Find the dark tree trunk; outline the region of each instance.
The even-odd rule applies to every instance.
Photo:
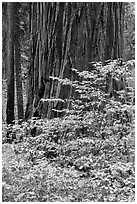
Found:
[[[6,110],[7,120],[7,124],[9,124],[13,123],[14,117],[14,47],[13,30],[13,3],[8,3],[7,7],[8,23],[7,41],[7,66],[8,70],[7,75],[7,106]]]
[[[72,80],[76,77],[71,68],[81,71],[82,70],[91,70],[92,68],[91,61],[102,61],[109,59],[113,59],[122,56],[122,26],[123,16],[122,3],[106,3],[102,2],[94,3],[96,2],[86,3],[81,2],[79,3],[69,2],[63,3],[31,3],[30,7],[31,11],[30,19],[31,41],[32,51],[28,80],[28,97],[26,111],[26,119],[27,119],[33,116],[38,116],[42,118],[48,117],[49,118],[57,116],[56,110],[60,110],[68,107],[68,103],[65,102],[65,99],[70,98],[73,93],[71,85],[62,85],[58,79],[68,78]],[[42,101],[41,99],[47,99]]]
[[[7,55],[6,51],[7,47],[7,4],[6,2],[2,2],[2,79],[6,79],[7,77]]]

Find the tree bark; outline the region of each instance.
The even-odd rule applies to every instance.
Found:
[[[6,67],[7,60],[6,45],[7,47],[6,43],[7,45],[7,3],[3,2],[2,5],[2,79],[6,79],[7,77],[7,65]]]
[[[76,80],[76,74],[71,70],[74,68],[79,71],[86,70],[92,70],[91,61],[101,61],[103,62],[108,59],[113,59],[122,56],[122,20],[123,22],[122,13],[122,3],[109,2],[109,3],[102,2],[94,3],[96,2],[86,3],[81,2],[79,3],[70,2],[50,3],[31,3],[31,13],[30,20],[31,24],[30,28],[31,32],[31,41],[32,51],[30,67],[28,79],[28,97],[26,111],[26,119],[27,119],[33,116],[37,116],[43,118],[47,117],[49,118],[59,116],[58,110],[64,109],[68,107],[66,99],[70,98],[73,93],[71,85],[61,85],[59,78],[60,79],[68,78],[72,80]],[[42,103],[42,98],[46,99]]]
[[[15,37],[14,43],[14,47],[15,53],[14,51],[15,64],[16,80],[17,102],[18,119],[22,119],[24,118],[23,101],[23,93],[22,82],[22,78],[21,61],[21,31],[19,25],[20,27],[20,21],[19,14],[20,16],[19,10],[20,6],[18,2],[14,3],[14,39]]]
[[[7,66],[8,70],[7,75],[7,105],[6,112],[7,120],[7,124],[12,124],[14,119],[14,46],[13,27],[13,3],[8,3],[7,8],[8,23],[7,40]]]
[[[16,78],[16,85],[17,101],[17,107],[18,115],[18,119],[23,119],[24,117],[23,102],[23,94],[22,81],[22,77],[21,62],[20,44],[18,40],[16,38],[15,49],[15,62]]]

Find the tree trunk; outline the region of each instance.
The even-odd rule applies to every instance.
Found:
[[[23,96],[22,81],[22,77],[21,62],[20,44],[18,40],[16,40],[15,47],[15,62],[16,78],[16,84],[17,102],[18,118],[19,119],[23,119],[24,117],[23,102]]]
[[[21,31],[19,26],[20,26],[19,12],[19,8],[20,6],[18,2],[14,3],[14,34],[15,39],[14,41],[14,45],[15,53],[14,51],[15,64],[16,80],[16,86],[17,106],[18,115],[18,119],[23,119],[24,115],[23,104],[23,93],[22,82],[22,78],[21,61]]]
[[[7,77],[7,55],[6,51],[7,45],[6,46],[7,42],[7,4],[8,3],[4,2],[2,4],[2,79],[6,79]]]
[[[69,108],[66,99],[70,98],[73,93],[71,85],[61,85],[60,79],[67,78],[74,80],[76,79],[76,75],[72,69],[73,68],[79,71],[92,69],[91,61],[104,61],[108,59],[113,59],[122,56],[122,37],[123,9],[122,11],[123,4],[111,2],[107,3],[103,2],[79,3],[70,2],[62,3],[64,2],[56,3],[42,3],[31,3],[30,27],[31,33],[31,47],[32,45],[30,68],[28,78],[28,97],[26,111],[26,119],[27,119],[33,116],[37,116],[43,118],[47,117],[49,118],[59,116],[59,110]]]
[[[7,124],[9,124],[13,123],[14,117],[14,47],[13,30],[13,3],[8,3],[7,8],[8,23],[7,40],[7,66],[8,70],[7,75],[7,106],[6,110],[7,120]]]

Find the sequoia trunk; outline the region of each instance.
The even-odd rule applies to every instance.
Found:
[[[122,33],[123,11],[123,3],[110,2],[108,3],[102,2],[94,3],[96,2],[86,3],[81,2],[79,3],[71,2],[49,3],[31,3],[30,6],[31,13],[30,18],[31,42],[31,49],[30,65],[28,79],[28,98],[26,110],[26,119],[35,116],[43,118],[47,117],[49,118],[58,116],[63,113],[60,110],[68,108],[69,104],[66,99],[69,99],[73,93],[71,85],[61,85],[60,80],[66,78],[72,80],[76,79],[76,73],[71,69],[74,68],[79,71],[86,70],[91,70],[92,66],[90,62],[95,61],[102,61],[109,59],[113,59],[122,56]]]

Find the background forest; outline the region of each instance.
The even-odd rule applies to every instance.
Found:
[[[105,202],[134,201],[135,197],[135,117],[135,2],[92,2],[88,3],[80,2],[36,2],[13,2],[4,2],[2,8],[2,122],[2,202],[53,202],[57,201],[68,202]]]

